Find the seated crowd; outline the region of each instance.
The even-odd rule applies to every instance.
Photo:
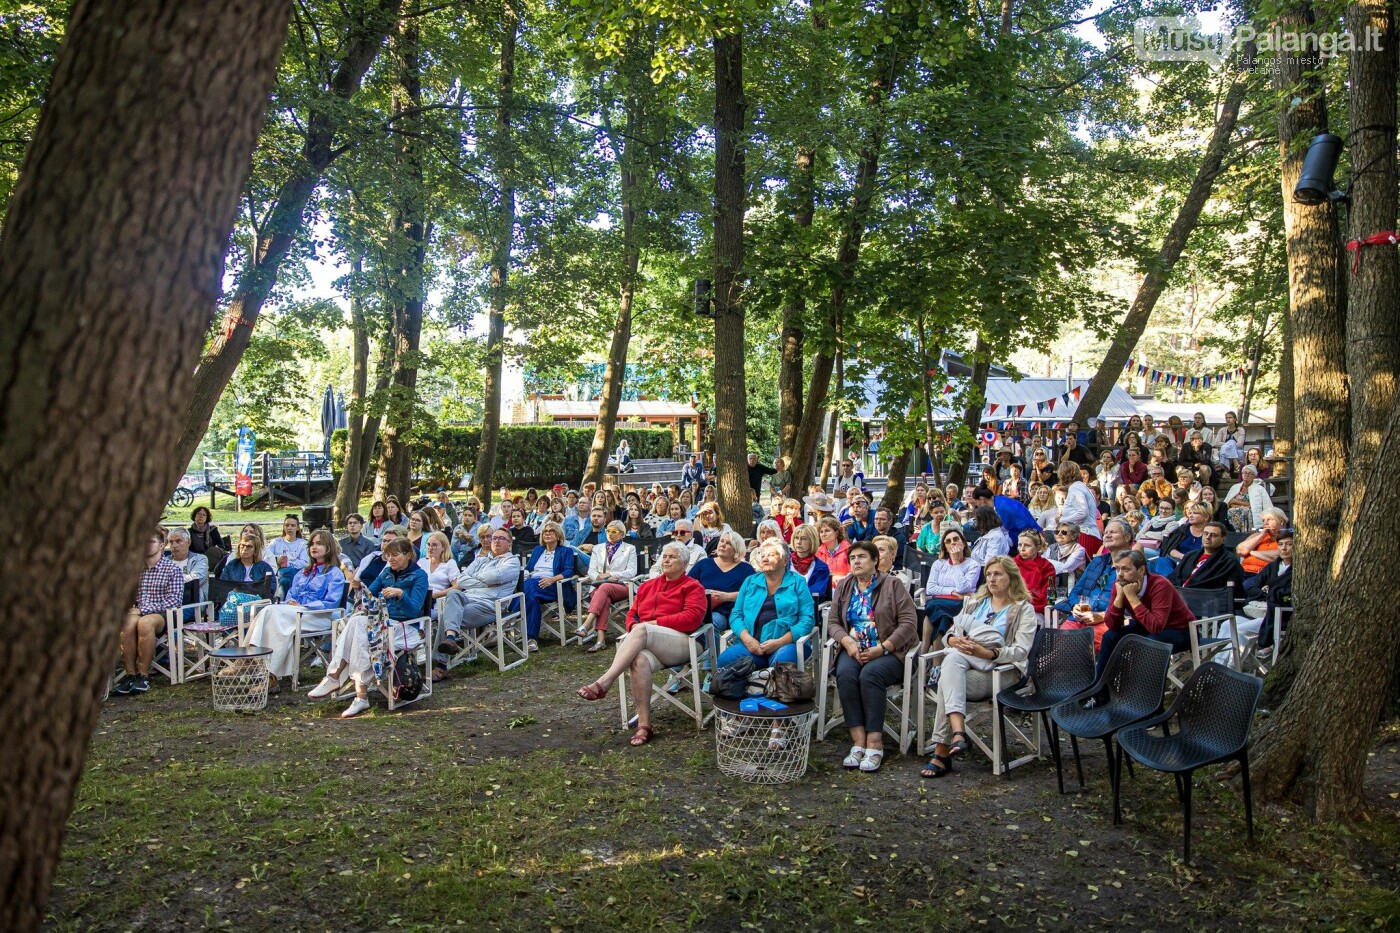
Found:
[[[1286,513],[1273,506],[1269,467],[1231,417],[1215,432],[1198,415],[1191,427],[1133,417],[1110,446],[1103,430],[1070,424],[1052,447],[1039,437],[1011,440],[987,455],[978,481],[959,489],[918,483],[895,509],[875,504],[855,463],[843,461],[831,491],[815,486],[799,499],[781,459],[771,469],[748,457],[757,531],[750,542],[730,527],[699,459],[686,464],[682,483],[627,491],[591,484],[502,497],[488,510],[474,496],[455,504],[441,488],[436,498],[406,507],[392,496],[347,519],[343,538],[320,529],[305,537],[298,517],[289,515],[271,543],[253,523],[225,539],[201,506],[188,527],[152,537],[137,600],[122,628],[122,693],[145,692],[165,613],[184,604],[187,584],[213,577],[244,587],[275,586],[279,598],[253,615],[246,641],[271,650],[267,667],[274,686],[301,662],[299,636],[326,635],[326,676],[309,694],[314,700],[337,695],[348,678],[356,694],[344,717],[364,713],[371,684],[368,619],[354,614],[332,640],[332,620],[368,595],[384,600],[396,650],[417,650],[435,629],[407,623],[431,617],[440,626],[433,680],[441,679],[474,633],[496,622],[498,600],[520,591],[529,653],[537,650],[546,612],[579,613],[575,634],[590,654],[607,649],[611,631],[621,631],[609,669],[577,694],[599,701],[629,671],[638,718],[632,745],[647,744],[654,734],[649,708],[653,673],[687,662],[690,637],[707,624],[729,640],[714,663],[751,662],[756,669],[810,660],[826,637],[837,647],[834,680],[852,745],[844,766],[871,773],[882,767],[886,691],[901,682],[909,653],[940,652],[928,687],[940,697],[926,777],[942,777],[969,748],[964,719],[968,701],[986,700],[998,664],[1024,673],[1032,637],[1040,624],[1093,629],[1099,671],[1122,636],[1135,633],[1185,651],[1192,614],[1178,590],[1229,588],[1243,608],[1232,626],[1234,635],[1273,645],[1274,608],[1290,605],[1292,536]]]

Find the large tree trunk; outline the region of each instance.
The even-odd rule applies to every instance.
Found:
[[[822,460],[817,479],[824,489],[831,476],[833,459],[841,459],[835,451],[838,441],[841,414],[838,408],[830,412],[830,419],[827,423],[827,433]],[[838,400],[843,397],[845,389],[843,352],[840,346],[841,334],[841,326],[838,320],[837,329],[838,348],[835,357],[835,381]]]
[[[1282,153],[1281,181],[1289,278],[1291,340],[1294,351],[1295,406],[1294,523],[1299,532],[1294,545],[1295,611],[1287,639],[1266,686],[1266,703],[1276,708],[1290,685],[1307,650],[1323,603],[1338,531],[1350,432],[1350,401],[1345,367],[1344,266],[1338,239],[1338,214],[1333,204],[1297,205],[1292,196],[1310,139],[1328,129],[1324,86],[1325,60],[1281,54],[1272,73],[1280,105],[1279,134]],[[1284,30],[1313,32],[1313,11],[1305,0],[1280,15],[1279,24]]]
[[[503,8],[503,42],[499,61],[498,82],[499,103],[496,118],[495,159],[499,194],[496,239],[490,274],[490,308],[488,321],[482,431],[471,489],[487,508],[491,505],[495,462],[501,423],[501,386],[504,352],[504,318],[516,220],[514,168],[514,142],[512,138],[512,118],[516,44],[520,25],[519,12],[509,1]]]
[[[362,489],[375,461],[376,447],[393,371],[394,351],[394,330],[392,324],[386,330],[380,342],[380,350],[376,365],[376,386],[366,413],[361,450],[358,469],[359,473],[358,488]]]
[[[1275,412],[1274,453],[1279,456],[1291,458],[1294,454],[1295,421],[1294,395],[1295,391],[1293,351],[1289,316],[1285,311],[1280,320],[1280,332],[1281,346],[1277,396]]]
[[[884,106],[890,95],[904,60],[894,47],[898,43],[889,43],[889,51],[872,81],[867,96],[867,104],[875,115],[866,143],[861,152],[846,220],[836,258],[837,274],[830,301],[829,325],[835,345],[832,351],[821,350],[815,355],[811,380],[794,446],[794,481],[804,488],[810,479],[828,394],[832,367],[841,347],[837,332],[840,328],[876,189],[881,154],[886,131]],[[816,481],[825,484],[824,471]]]
[[[424,303],[424,266],[426,258],[426,230],[422,132],[416,115],[422,104],[419,32],[416,19],[407,19],[394,44],[399,61],[398,86],[395,91],[395,115],[404,117],[396,128],[396,168],[392,183],[396,202],[391,255],[395,256],[391,287],[395,325],[394,365],[390,400],[382,433],[376,493],[394,494],[406,502],[411,487],[412,465],[411,436],[417,402],[416,392]]]
[[[1255,55],[1254,46],[1251,42],[1243,50],[1208,144],[1187,194],[1135,296],[1127,315],[1117,331],[1100,366],[1082,395],[1073,420],[1086,425],[1088,418],[1097,417],[1143,334],[1156,303],[1169,281],[1171,274],[1200,218],[1229,149],[1241,106],[1247,91]]]
[[[640,245],[636,223],[637,178],[636,173],[636,132],[640,100],[634,86],[628,89],[625,131],[621,140],[614,140],[620,146],[620,190],[623,236],[623,272],[618,312],[613,331],[606,364],[595,435],[580,486],[592,482],[601,486],[606,468],[624,388],[633,304],[640,258]]]
[[[1311,595],[1288,634],[1296,676],[1255,749],[1256,776],[1266,798],[1300,800],[1319,821],[1356,820],[1364,811],[1364,779],[1372,733],[1392,680],[1400,641],[1400,626],[1389,587],[1377,584],[1376,569],[1388,565],[1400,527],[1400,490],[1388,475],[1400,452],[1400,408],[1395,407],[1394,367],[1400,312],[1400,268],[1392,247],[1386,245],[1361,254],[1348,294],[1346,322],[1338,321],[1337,308],[1319,308],[1316,316],[1295,315],[1295,363],[1303,392],[1296,410],[1304,417],[1298,440],[1295,570],[1299,593]],[[1395,131],[1397,66],[1395,17],[1388,0],[1361,0],[1347,7],[1346,24],[1353,37],[1377,33],[1380,47],[1349,52],[1349,101],[1354,143],[1351,215],[1353,239],[1396,228]],[[1317,514],[1315,479],[1319,449],[1339,448],[1346,436],[1315,437],[1315,415],[1304,402],[1317,348],[1339,353],[1344,334],[1350,387],[1351,450],[1336,450],[1326,470],[1332,483],[1345,479],[1341,527],[1328,528],[1323,522],[1336,514],[1336,491],[1327,490],[1328,515]],[[1346,381],[1322,402],[1329,429],[1347,425]],[[1297,560],[1298,547],[1312,539],[1308,566]],[[1325,362],[1323,375],[1335,378],[1336,357]],[[1295,635],[1300,628],[1311,637],[1300,646]],[[1327,252],[1334,262],[1339,254],[1333,242]],[[1292,186],[1285,170],[1285,192]]]
[[[363,269],[362,258],[358,250],[352,258],[353,286],[350,302],[352,341],[352,382],[350,399],[347,405],[347,437],[344,462],[336,493],[334,514],[336,527],[343,528],[348,515],[356,513],[364,476],[359,470],[364,442],[365,412],[368,391],[369,335],[360,283]]]
[[[1390,467],[1400,455],[1400,408],[1392,411],[1364,481],[1367,491],[1350,535],[1345,562],[1337,564],[1337,575],[1324,590],[1327,599],[1315,608],[1314,634],[1289,692],[1257,738],[1252,763],[1255,786],[1264,798],[1301,803],[1317,821],[1354,821],[1364,812],[1364,779],[1374,728],[1388,692],[1400,639],[1393,593],[1376,579],[1376,569],[1393,563],[1394,542],[1400,533],[1400,488],[1390,479]],[[1307,446],[1306,434],[1299,436],[1300,449]]]
[[[820,349],[814,354],[811,374],[800,420],[793,444],[792,463],[788,466],[792,473],[795,490],[805,493],[807,486],[812,482],[818,444],[825,413],[825,406],[835,362],[835,354],[827,349]],[[835,324],[828,324],[833,333]]]
[[[799,288],[782,307],[781,354],[779,377],[780,409],[780,456],[791,462],[794,455],[800,425],[803,417],[804,405],[802,392],[805,297]],[[814,217],[815,203],[815,151],[812,147],[798,146],[795,162],[795,189],[796,207],[792,216],[793,225],[800,230],[810,229]]]
[[[119,623],[133,598],[145,548],[168,494],[188,459],[173,453],[195,364],[214,311],[226,245],[278,62],[290,6],[280,0],[77,0],[38,122],[0,234],[0,494],[4,503],[43,502],[56,487],[117,520],[96,523],[82,536],[35,509],[18,509],[8,530],[17,545],[6,549],[0,579],[0,664],[12,677],[0,718],[8,750],[0,759],[0,930],[27,931],[40,926],[105,680],[112,673]],[[102,573],[92,573],[92,553],[108,558]]]
[[[278,191],[273,209],[237,281],[220,330],[199,360],[192,389],[188,394],[184,428],[171,458],[184,464],[194,456],[207,429],[212,413],[243,356],[258,318],[277,281],[281,265],[303,231],[305,209],[322,176],[340,152],[335,143],[349,118],[349,109],[343,106],[358,90],[362,80],[397,21],[401,0],[382,0],[379,6],[367,15],[353,19],[344,46],[347,52],[332,74],[325,91],[342,102],[341,106],[314,107],[306,118],[306,138],[294,170]]]
[[[1362,479],[1368,474],[1396,401],[1397,364],[1400,360],[1400,257],[1393,245],[1358,247],[1351,260],[1352,274],[1346,293],[1345,336],[1347,379],[1350,393],[1351,445],[1346,461],[1347,480],[1339,527],[1344,530],[1331,561],[1333,574],[1348,557],[1348,543],[1356,538],[1354,530],[1348,539],[1346,529],[1356,529],[1367,488]],[[1352,172],[1349,245],[1377,233],[1397,230],[1396,131],[1397,93],[1397,55],[1393,5],[1383,0],[1358,0],[1347,8],[1347,23],[1352,35],[1365,37],[1368,29],[1379,30],[1381,49],[1349,53],[1349,98],[1350,126],[1357,127],[1350,136]]]
[[[714,419],[712,431],[720,506],[734,530],[749,538],[754,530],[746,466],[746,407],[744,312],[742,301],[744,245],[746,110],[743,88],[743,27],[736,22],[724,33],[715,37],[715,173],[714,188],[715,294]]]
[[[963,422],[975,439],[969,447],[959,450],[955,460],[949,464],[947,484],[958,486],[960,490],[965,481],[969,464],[976,447],[975,436],[979,432],[984,403],[985,393],[990,370],[989,346],[982,334],[978,333],[972,356],[971,398],[963,416]]]

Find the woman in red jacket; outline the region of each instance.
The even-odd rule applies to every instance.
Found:
[[[1013,559],[1019,570],[1029,593],[1032,605],[1037,614],[1043,614],[1050,594],[1055,584],[1056,572],[1053,564],[1042,556],[1043,540],[1040,535],[1029,529],[1021,533],[1018,540],[1018,553]]]
[[[637,592],[625,621],[628,634],[618,642],[613,663],[598,680],[580,689],[578,695],[589,701],[602,699],[620,675],[630,669],[634,701],[638,715],[638,729],[629,742],[635,747],[648,743],[654,734],[650,724],[650,703],[654,671],[688,662],[690,657],[690,636],[703,625],[707,604],[704,587],[686,574],[689,558],[686,548],[678,542],[669,542],[661,550],[662,574],[643,583]]]

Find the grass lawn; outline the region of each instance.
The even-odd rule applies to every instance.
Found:
[[[1372,820],[1356,831],[1310,826],[1286,809],[1258,809],[1256,842],[1247,845],[1236,786],[1198,775],[1193,868],[1180,863],[1180,819],[1170,778],[1141,771],[1125,788],[1125,826],[1113,827],[1102,751],[1086,753],[1087,792],[1058,795],[1050,762],[1033,763],[998,781],[976,754],[948,779],[921,781],[914,758],[894,754],[877,776],[843,772],[844,735],[814,745],[809,773],[798,783],[772,788],[749,786],[715,771],[713,732],[662,712],[654,744],[633,750],[619,721],[616,694],[590,705],[572,694],[601,670],[601,660],[550,644],[525,666],[503,675],[480,664],[459,669],[423,703],[343,723],[339,705],[316,704],[286,689],[259,715],[215,714],[207,680],[106,703],[70,824],[48,924],[54,930],[472,930],[579,931],[1122,928],[1141,929],[1400,929],[1400,734],[1382,735],[1369,764]]]

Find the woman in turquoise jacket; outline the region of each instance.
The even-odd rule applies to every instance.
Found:
[[[789,568],[788,548],[777,539],[769,539],[759,546],[757,564],[760,572],[748,577],[741,585],[730,613],[730,626],[738,640],[721,654],[718,660],[720,667],[732,663],[745,655],[751,656],[756,668],[763,669],[775,663],[798,663],[796,641],[812,633],[814,625],[814,602],[805,578]]]

